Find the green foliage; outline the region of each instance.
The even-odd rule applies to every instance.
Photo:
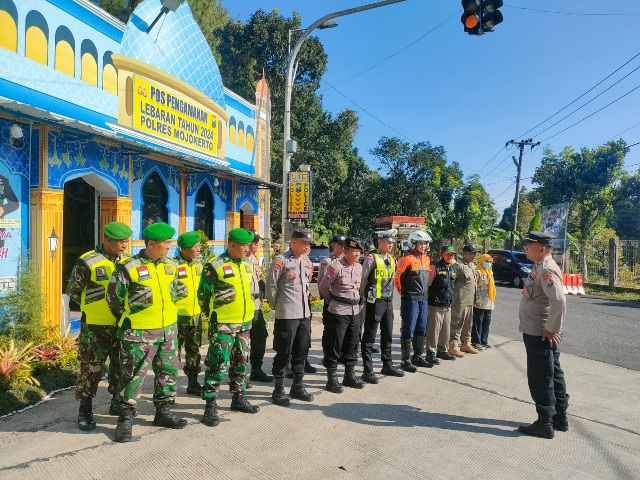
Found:
[[[46,394],[43,390],[35,386],[27,384],[23,384],[9,390],[4,390],[0,389],[0,415],[4,415],[34,404],[38,402],[44,398]]]
[[[70,334],[70,324],[67,328],[65,332],[61,332],[58,327],[50,324],[45,327],[43,339],[33,353],[38,356],[39,362],[49,363],[50,368],[66,368],[77,364],[78,349],[77,336]]]
[[[617,233],[619,238],[629,240],[636,239],[640,239],[640,171],[633,175],[623,172],[621,181],[616,191],[612,214],[608,216],[608,223]]]
[[[23,384],[39,385],[38,381],[31,376],[31,362],[35,359],[31,353],[32,343],[28,343],[24,345],[17,345],[12,337],[6,347],[0,350],[0,390],[7,390],[18,385]]]
[[[13,337],[23,341],[37,341],[42,335],[42,325],[45,307],[45,299],[42,291],[40,274],[31,268],[29,262],[25,262],[20,265],[17,275],[17,282],[16,289],[4,296],[0,297],[0,335]]]
[[[541,227],[541,215],[540,213],[536,213],[533,217],[530,223],[529,227],[529,231],[540,231]]]
[[[201,230],[197,230],[201,237],[200,244],[201,247],[200,252],[200,259],[203,264],[213,261],[217,257],[213,250],[209,244],[209,239],[206,234]]]

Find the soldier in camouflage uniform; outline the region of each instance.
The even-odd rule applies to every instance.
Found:
[[[81,307],[81,326],[78,356],[80,371],[76,384],[76,399],[80,401],[78,424],[80,430],[87,431],[95,429],[96,425],[92,412],[92,399],[96,394],[98,384],[102,377],[107,357],[109,361],[109,375],[108,390],[112,397],[109,413],[113,415],[120,415],[120,401],[118,387],[120,363],[119,358],[119,347],[116,336],[116,321],[107,304],[106,293],[109,280],[117,262],[126,257],[124,253],[132,230],[125,224],[118,222],[111,222],[103,227],[104,242],[93,250],[82,255],[76,262],[67,285],[67,292],[71,299]]]
[[[200,396],[201,392],[201,386],[198,382],[197,377],[201,370],[200,363],[201,359],[200,350],[202,336],[201,321],[201,309],[196,295],[202,272],[202,266],[198,259],[200,252],[200,245],[201,237],[197,231],[182,233],[177,240],[180,253],[174,258],[178,264],[178,280],[186,289],[187,297],[177,302],[178,310],[178,346],[179,358],[183,345],[185,351],[184,372],[188,379],[187,393]]]
[[[120,391],[122,398],[121,412],[116,429],[115,442],[127,442],[131,440],[133,411],[141,395],[144,378],[151,365],[155,375],[153,400],[156,410],[153,425],[179,429],[186,427],[186,420],[177,418],[169,409],[175,400],[178,372],[177,335],[177,302],[186,296],[186,289],[178,280],[178,264],[166,256],[171,248],[171,240],[176,230],[163,222],[148,225],[143,232],[146,247],[137,254],[118,263],[109,284],[107,299],[109,307],[118,321],[118,337],[121,343],[122,378],[120,384]]]
[[[228,362],[229,368],[230,390],[233,394],[231,410],[249,413],[258,413],[260,407],[251,405],[244,395],[246,370],[246,358],[254,312],[254,305],[250,287],[254,266],[247,258],[250,244],[255,236],[240,227],[229,231],[227,250],[218,258],[204,266],[198,291],[198,297],[203,314],[209,317],[209,347],[205,363],[207,367],[201,396],[206,402],[203,423],[208,426],[217,426],[219,422],[216,400],[222,380],[225,376]]]

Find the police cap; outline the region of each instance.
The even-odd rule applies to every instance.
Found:
[[[388,230],[380,231],[376,232],[376,236],[379,238],[385,238],[394,241],[397,234],[397,229],[390,229]]]
[[[244,245],[248,244],[252,242],[254,238],[254,234],[242,228],[235,228],[230,231],[228,237],[229,241]]]
[[[363,251],[364,249],[361,243],[357,240],[353,238],[349,237],[348,236],[345,240],[345,248],[349,248],[356,249]]]
[[[125,224],[121,222],[111,222],[103,226],[103,232],[105,236],[115,240],[125,240],[131,237],[132,233],[133,233],[131,228]]]
[[[525,239],[523,240],[523,244],[533,243],[537,243],[544,246],[553,246],[553,241],[556,237],[552,235],[542,232],[536,231],[532,231],[527,234]]]
[[[250,229],[246,231],[253,233],[254,237],[252,242],[250,243],[258,243],[261,239],[261,237],[258,231],[251,229]]]
[[[313,241],[313,236],[311,230],[302,228],[303,229],[297,229],[292,232],[292,239],[295,238],[300,239],[304,241],[311,242]]]
[[[340,234],[335,234],[332,238],[330,243],[335,243],[344,244],[346,238],[344,235]]]
[[[463,252],[476,253],[478,252],[477,248],[472,244],[465,244],[463,248]]]
[[[143,231],[143,238],[148,240],[159,241],[165,241],[172,238],[175,234],[176,230],[165,222],[158,222],[148,225]]]
[[[190,232],[186,232],[180,235],[177,240],[178,247],[183,248],[190,248],[201,242],[201,238],[200,234],[196,231],[192,231]]]

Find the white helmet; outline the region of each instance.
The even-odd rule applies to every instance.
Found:
[[[425,242],[429,243],[433,241],[431,237],[427,232],[419,230],[418,230],[411,232],[408,238],[409,240],[412,244],[418,242]]]

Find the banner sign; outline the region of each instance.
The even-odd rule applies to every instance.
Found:
[[[541,222],[541,228],[543,232],[552,235],[557,238],[553,242],[553,249],[559,254],[563,254],[566,248],[566,233],[570,204],[568,201],[567,203],[556,204],[542,207]]]
[[[312,179],[311,172],[290,172],[288,182],[288,201],[287,218],[292,219],[307,220],[311,218],[311,196],[312,192],[311,181]]]
[[[133,88],[133,103],[134,117],[133,128],[159,138],[175,143],[212,155],[217,156],[218,130],[219,118],[215,113],[169,88],[156,83],[135,74]]]

